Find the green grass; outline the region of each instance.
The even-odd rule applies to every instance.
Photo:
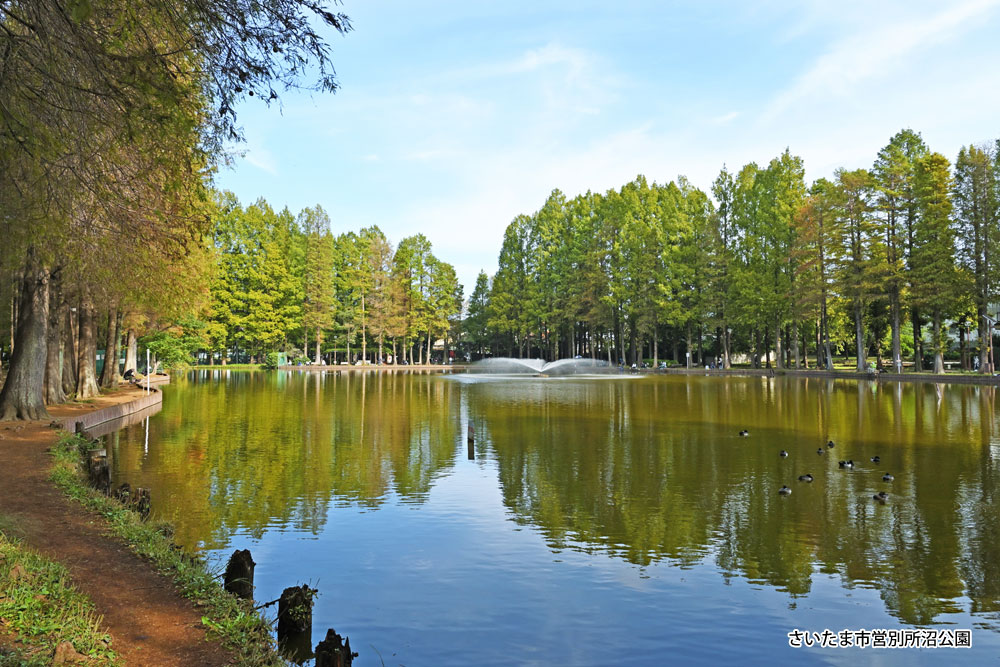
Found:
[[[171,541],[172,530],[167,523],[152,524],[143,522],[139,515],[119,502],[92,489],[86,484],[82,468],[83,454],[92,446],[90,441],[78,435],[64,434],[53,451],[56,460],[50,477],[67,495],[104,518],[113,534],[121,539],[137,554],[149,560],[158,571],[172,578],[180,592],[203,610],[202,624],[237,656],[237,664],[252,667],[287,665],[277,652],[271,633],[271,624],[253,607],[252,602],[241,600],[223,590],[215,576],[207,570],[204,561],[181,550]]]
[[[51,664],[54,650],[61,642],[70,641],[77,652],[88,657],[90,665],[116,665],[120,663],[111,647],[110,637],[101,630],[101,619],[96,613],[90,600],[70,583],[68,571],[63,566],[47,559],[23,545],[9,534],[11,523],[4,519],[0,533],[0,626],[17,637],[20,645],[0,651],[0,666],[46,666]]]

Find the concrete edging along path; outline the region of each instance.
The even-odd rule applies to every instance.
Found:
[[[62,423],[64,429],[72,433],[77,433],[90,430],[97,426],[129,415],[162,403],[163,393],[158,389],[155,391],[151,391],[130,402],[112,405],[79,415],[65,417],[56,420]]]

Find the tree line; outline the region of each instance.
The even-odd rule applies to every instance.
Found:
[[[682,178],[661,186],[642,177],[603,194],[588,192],[570,199],[556,189],[536,213],[516,217],[506,229],[495,276],[480,273],[471,296],[463,331],[476,354],[545,357],[589,356],[619,363],[658,362],[667,350],[672,360],[729,367],[737,359],[778,369],[815,366],[832,370],[835,353],[853,356],[860,372],[870,363],[900,371],[905,362],[922,371],[927,356],[936,372],[942,372],[952,330],[958,335],[957,354],[964,369],[991,370],[991,342],[997,314],[1000,234],[1000,144],[962,147],[953,166],[945,156],[930,150],[918,133],[905,128],[878,152],[871,168],[841,169],[806,186],[803,161],[787,150],[764,166],[749,163],[733,174],[724,166],[707,194]]]
[[[262,359],[266,353],[282,349],[291,360],[309,357],[315,363],[347,361],[427,363],[437,339],[454,340],[461,314],[463,294],[453,266],[435,257],[430,241],[421,233],[402,239],[395,248],[378,226],[333,235],[328,214],[318,205],[293,216],[287,209],[277,213],[263,200],[243,208],[231,193],[220,195],[209,244],[214,258],[209,302],[200,320],[191,321],[203,335],[192,337],[191,351],[206,350],[209,363],[223,362],[242,351],[252,363]]]

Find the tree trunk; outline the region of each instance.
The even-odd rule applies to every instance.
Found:
[[[922,366],[923,348],[921,332],[921,325],[919,313],[913,308],[912,315],[912,322],[914,346],[914,370],[919,372],[923,370]]]
[[[768,343],[769,331],[767,326],[765,326],[763,337],[759,340],[764,347],[764,352],[765,368],[769,369],[771,368],[770,353],[770,347]]]
[[[13,351],[9,368],[3,388],[0,392],[0,420],[29,420],[50,418],[44,404],[44,377],[46,362],[46,346],[49,311],[49,270],[36,263],[33,250],[29,249],[26,266],[21,283],[21,297],[15,335],[12,341]]]
[[[792,328],[793,335],[792,346],[792,352],[794,359],[794,368],[797,370],[801,368],[799,344],[800,344],[799,328],[797,323]]]
[[[894,370],[897,374],[902,372],[901,343],[901,325],[900,308],[898,288],[894,288],[890,293],[891,329],[892,327],[892,361]]]
[[[969,370],[968,358],[966,341],[967,325],[963,323],[959,325],[959,338],[960,360],[960,366],[962,370]]]
[[[100,387],[109,388],[116,386],[119,380],[118,364],[119,352],[119,327],[117,308],[109,309],[108,318],[107,333],[105,343],[105,357],[100,380]]]
[[[730,337],[727,323],[723,320],[722,327],[723,359],[723,368],[727,370],[731,368]]]
[[[63,387],[62,364],[62,349],[63,329],[65,325],[68,308],[62,295],[61,282],[58,271],[54,271],[50,283],[50,290],[48,328],[46,336],[46,357],[44,397],[47,405],[56,405],[66,402],[67,397]]]
[[[780,317],[776,317],[775,325],[775,367],[780,370],[784,367],[782,346],[781,325]]]
[[[932,342],[934,353],[934,374],[944,374],[943,353],[943,347],[941,335],[941,323],[942,318],[940,312],[935,310],[933,314],[933,342]]]
[[[815,354],[816,354],[816,365],[817,369],[825,368],[824,360],[822,326],[822,318],[818,318],[815,323],[816,327]]]
[[[76,344],[76,329],[74,313],[75,309],[71,310],[64,294],[64,308],[62,333],[60,343],[62,358],[62,370],[61,375],[63,392],[67,397],[75,392],[76,384],[76,361],[77,357]]]
[[[704,360],[704,353],[703,342],[704,338],[703,331],[703,322],[699,321],[697,332],[697,344],[698,362],[699,366],[705,365]]]
[[[321,364],[321,328],[317,325],[316,332],[315,359],[316,364]]]
[[[826,302],[824,297],[821,313],[821,332],[824,358],[823,365],[827,371],[833,371],[833,365],[832,352],[829,337],[829,331]]]
[[[79,356],[77,362],[78,373],[77,380],[76,396],[77,400],[89,399],[99,395],[96,372],[96,314],[89,294],[85,293],[81,301],[79,312]]]
[[[690,323],[687,324],[686,331],[686,360],[685,367],[690,369],[692,360],[692,336]]]
[[[638,347],[637,332],[637,328],[634,322],[630,325],[629,334],[629,340],[631,363],[634,364],[638,364],[638,357],[640,352]]]
[[[857,355],[856,364],[856,368],[857,372],[865,372],[866,368],[863,322],[863,318],[862,305],[860,300],[855,300],[854,307],[854,312],[856,340],[856,351]]]
[[[126,347],[125,370],[131,369],[134,371],[138,371],[137,364],[137,339],[134,329],[127,329],[126,340]],[[210,360],[214,361],[214,354],[210,352]]]
[[[366,345],[367,341],[366,322],[366,311],[365,296],[362,292],[361,299],[361,332],[362,338],[361,342],[362,350],[362,364],[364,364],[366,359]]]
[[[983,316],[985,315],[985,309],[981,306],[977,308],[977,326],[979,346],[979,373],[989,373],[989,346],[992,327],[988,326]]]

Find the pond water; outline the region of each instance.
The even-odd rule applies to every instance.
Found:
[[[154,516],[174,523],[178,542],[203,553],[221,570],[233,549],[249,547],[256,562],[256,600],[273,600],[285,587],[305,582],[317,587],[313,645],[332,627],[350,638],[359,665],[659,665],[668,661],[722,664],[730,662],[928,664],[969,660],[996,663],[1000,652],[1000,400],[994,387],[854,382],[809,378],[638,376],[575,379],[400,374],[195,371],[165,389],[163,412],[108,438],[115,480],[152,488]],[[789,631],[900,629],[971,630],[972,648],[790,648]],[[891,495],[884,505],[871,498],[882,489]],[[470,422],[476,437],[471,449],[465,439]],[[853,458],[853,470],[837,466]]]

